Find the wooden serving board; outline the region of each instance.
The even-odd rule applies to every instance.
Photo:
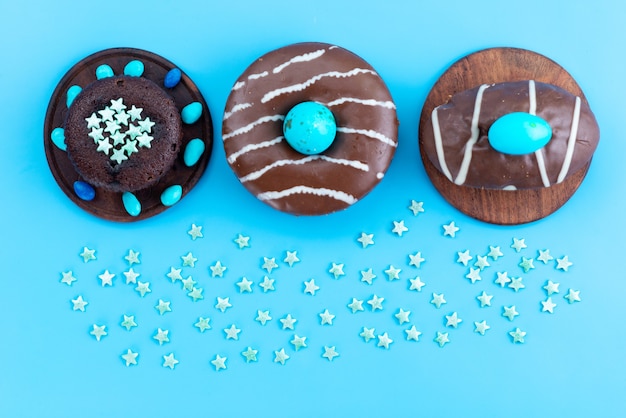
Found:
[[[570,198],[580,185],[588,170],[588,164],[561,183],[547,188],[509,191],[459,186],[449,181],[439,170],[434,167],[424,152],[421,142],[425,129],[432,129],[430,122],[432,112],[435,107],[447,103],[454,94],[485,84],[499,83],[511,81],[532,80],[552,84],[564,89],[586,101],[581,89],[570,74],[558,64],[544,56],[528,50],[513,48],[492,48],[479,51],[463,57],[446,70],[433,87],[427,97],[421,113],[419,128],[420,152],[425,169],[434,186],[450,204],[471,217],[493,224],[510,225],[527,223],[546,217],[561,207]]]

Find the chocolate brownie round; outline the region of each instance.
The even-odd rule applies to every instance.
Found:
[[[141,77],[117,76],[98,80],[85,87],[76,97],[68,111],[65,127],[65,138],[68,156],[81,176],[91,185],[118,192],[133,192],[153,185],[171,168],[178,154],[182,137],[182,122],[174,101],[158,86],[150,80]]]
[[[242,184],[260,200],[279,210],[298,215],[320,215],[342,210],[364,197],[383,178],[397,147],[398,123],[395,104],[384,82],[371,66],[358,56],[338,46],[320,43],[301,43],[284,47],[264,55],[247,68],[234,84],[226,104],[222,127],[223,141],[228,162]],[[320,152],[309,155],[296,151],[285,139],[284,128],[289,128],[292,120],[286,121],[286,116],[295,106],[307,102],[313,102],[323,106],[333,113],[336,133],[331,145]]]

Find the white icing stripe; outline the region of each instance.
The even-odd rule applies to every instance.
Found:
[[[320,159],[331,163],[348,166],[365,172],[369,172],[369,166],[358,161],[351,160],[339,159],[321,155],[313,155],[297,160],[279,160],[245,176],[240,178],[241,183],[256,180],[272,169],[289,165],[302,165],[313,161],[320,160]]]
[[[538,167],[543,185],[546,187],[550,187],[550,182],[548,177],[544,159],[542,149],[539,149],[534,152],[536,158]],[[535,84],[534,80],[529,80],[529,114],[536,115],[537,102],[536,101],[536,91]]]
[[[452,182],[453,180],[452,176],[448,168],[445,158],[440,127],[438,119],[438,107],[436,107],[431,114],[431,118],[434,134],[435,147],[438,159],[439,164],[444,175]]]
[[[550,182],[547,173],[542,149],[539,149],[535,151],[535,155],[540,173],[540,174],[544,187],[550,187]]]
[[[263,201],[270,200],[275,200],[290,196],[294,194],[312,194],[318,196],[326,196],[350,204],[356,203],[357,199],[353,196],[344,192],[325,188],[315,188],[307,186],[294,186],[294,187],[280,191],[270,191],[261,193],[256,197]]]
[[[249,124],[240,128],[239,128],[228,134],[223,136],[224,141],[232,137],[248,132],[258,125],[263,123],[284,120],[284,115],[274,115],[272,116],[264,116]]]
[[[534,80],[529,80],[529,114],[534,115],[536,115],[536,109],[537,105],[536,100],[536,93],[535,84]]]
[[[337,132],[340,132],[350,134],[359,134],[364,135],[371,138],[376,139],[384,143],[393,147],[397,147],[397,143],[393,140],[386,136],[381,133],[371,130],[357,129],[345,127],[337,127]]]
[[[328,107],[330,107],[342,104],[346,102],[356,103],[369,106],[378,106],[390,109],[395,109],[396,107],[394,103],[390,101],[379,101],[372,99],[365,99],[351,98],[345,97],[330,102],[325,105]]]
[[[225,112],[223,118],[225,120],[229,118],[233,114],[241,110],[243,110],[252,107],[252,103],[242,103],[234,106],[231,111]]]
[[[501,190],[510,191],[514,191],[518,189],[513,185],[508,185],[502,188],[504,189]]]
[[[485,84],[480,86],[477,93],[471,125],[471,135],[465,146],[464,155],[459,172],[454,182],[458,185],[461,185],[465,182],[471,161],[474,143],[475,144],[478,139],[479,135],[478,123],[480,114],[483,92],[490,86]]]
[[[268,75],[269,73],[266,71],[264,71],[264,72],[256,74],[252,74],[248,76],[248,79],[251,80],[259,79],[264,77]]]
[[[245,85],[245,83],[244,81],[240,81],[238,82],[234,85],[234,86],[232,90],[237,90],[241,88]]]
[[[245,146],[238,151],[231,154],[228,158],[228,162],[232,164],[242,155],[255,150],[269,147],[277,144],[281,142],[284,138],[283,136],[279,136],[279,137],[266,141],[256,144],[249,144]]]
[[[288,61],[274,68],[272,71],[274,74],[278,73],[288,66],[293,63],[304,62],[310,61],[317,58],[321,56],[325,53],[325,49],[321,49],[316,51],[297,56],[294,57]]]
[[[578,129],[580,114],[581,101],[580,97],[576,97],[574,112],[573,113],[572,124],[568,141],[566,153],[564,161],[561,170],[557,179],[557,183],[561,183],[565,178],[569,169],[573,156],[575,146]]]
[[[285,94],[303,90],[320,80],[327,77],[344,78],[367,73],[376,75],[376,74],[373,70],[356,68],[347,72],[343,72],[333,71],[317,75],[301,83],[273,90],[265,94],[261,100],[263,104],[283,94]]]

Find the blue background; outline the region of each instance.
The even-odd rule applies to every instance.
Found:
[[[0,176],[0,417],[131,416],[509,416],[623,416],[626,405],[626,335],[623,331],[626,280],[624,276],[624,192],[626,143],[623,139],[626,87],[623,81],[626,8],[618,1],[546,1],[346,2],[320,0],[313,2],[265,2],[147,1],[88,3],[75,1],[0,3],[0,80],[2,84],[0,162],[5,172]],[[460,214],[440,197],[426,178],[417,148],[417,126],[423,100],[440,74],[458,58],[480,49],[496,46],[522,47],[548,56],[568,70],[582,87],[601,127],[601,141],[586,180],[571,200],[554,215],[529,225],[508,228],[483,224]],[[336,43],[367,59],[386,81],[397,104],[401,126],[397,154],[384,180],[371,194],[348,210],[327,216],[300,218],[276,212],[255,199],[240,185],[226,163],[220,139],[221,114],[228,94],[237,77],[257,56],[299,40]],[[42,134],[45,111],[54,86],[73,64],[93,52],[120,45],[154,51],[179,65],[199,85],[212,112],[217,137],[209,167],[196,188],[177,205],[154,218],[134,224],[116,224],[100,220],[74,206],[58,188],[46,164]],[[199,259],[195,267],[182,269],[202,285],[206,299],[194,303],[164,276],[189,250]],[[455,262],[457,250],[485,256],[490,246],[501,246],[504,256],[481,273],[483,280],[473,285],[464,277],[468,269]],[[142,299],[123,280],[127,250],[141,251],[141,263],[133,268],[151,283],[152,293]],[[532,257],[547,247],[556,258],[567,255],[574,265],[565,273],[535,260],[536,268],[525,275],[517,265],[521,256]],[[275,257],[280,267],[271,274],[277,291],[265,293],[257,286],[264,274],[260,267],[263,257]],[[375,294],[385,298],[383,311],[351,313],[346,306],[354,297],[367,301]],[[547,279],[561,283],[554,315],[540,311]],[[523,277],[526,288],[517,293],[493,284],[496,270]],[[375,327],[377,335],[386,331],[394,341],[388,351],[358,337],[363,326]],[[295,333],[307,337],[307,347],[295,353],[290,342],[295,332],[281,329],[279,320],[289,313],[297,319]],[[235,283],[244,275],[255,282],[252,294],[239,294]],[[88,333],[93,323],[106,324],[109,335],[98,342]],[[139,365],[126,368],[120,356],[129,348],[139,353]],[[525,345],[513,344],[507,333],[518,326],[527,332]],[[444,317],[456,310],[464,321],[457,329],[446,329]],[[171,342],[161,347],[152,338],[158,327],[169,329]],[[218,260],[229,268],[223,278],[211,278],[208,267]],[[249,345],[259,350],[258,362],[246,364],[240,353]],[[102,288],[97,277],[106,269],[116,274],[113,287]],[[199,316],[210,316],[212,328],[201,335],[193,326]],[[129,332],[119,325],[123,314],[134,314],[139,326]],[[233,307],[222,314],[214,308],[216,296],[230,297]],[[84,245],[97,250],[97,260],[86,264],[78,256]],[[515,304],[520,314],[512,323],[501,316],[502,306]],[[73,312],[70,301],[80,294],[89,302],[86,312]],[[569,288],[581,290],[582,302],[570,305],[562,298]],[[222,330],[234,323],[242,330],[238,341],[226,340]],[[461,228],[454,239],[442,236],[442,225],[454,221]],[[301,262],[290,268],[282,262],[286,250],[297,250]],[[438,310],[429,303],[432,292],[444,292],[448,303]],[[332,326],[320,326],[318,314],[326,308],[337,316]],[[403,332],[413,324],[423,333],[419,342],[407,342]],[[240,251],[232,241],[240,232],[251,237],[251,247]],[[419,275],[426,284],[421,293],[408,291],[408,279]],[[315,296],[303,294],[303,281],[313,278],[321,289]],[[475,298],[482,291],[495,295],[490,308],[480,308]],[[273,319],[264,327],[254,320],[257,309],[270,310]],[[173,371],[162,367],[162,356],[173,352],[180,362]],[[375,244],[363,250],[356,240],[362,232],[373,233]],[[328,272],[331,263],[343,263],[346,275],[335,281]],[[411,324],[399,325],[393,315],[401,308],[411,311]],[[172,312],[159,316],[154,308],[159,299],[172,301]],[[216,372],[210,362],[217,354],[228,357],[226,370]],[[408,255],[420,251],[426,260],[420,269],[408,265]],[[371,268],[378,277],[371,286],[361,282],[359,271]],[[437,331],[449,332],[451,343],[442,348],[432,341]],[[391,265],[402,269],[400,281],[388,281],[383,271]],[[485,319],[492,328],[483,337],[474,332],[473,322]],[[192,223],[203,226],[204,237],[193,242],[187,233]],[[79,280],[70,287],[60,283],[61,273],[71,269]],[[291,357],[284,366],[274,363],[273,351],[283,348]],[[415,217],[407,208],[411,200],[424,201],[425,212]],[[332,363],[322,357],[323,346],[335,346],[340,355]],[[401,238],[391,233],[393,222],[403,220],[409,229]],[[529,247],[518,254],[510,246],[513,237],[524,238]]]

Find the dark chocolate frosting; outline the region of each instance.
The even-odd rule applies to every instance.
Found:
[[[370,65],[354,54],[340,47],[319,43],[302,43],[288,46],[269,53],[255,61],[237,80],[226,103],[222,132],[226,156],[232,169],[246,188],[264,202],[279,210],[296,214],[311,215],[324,214],[343,209],[365,196],[383,177],[396,150],[398,124],[394,103],[386,85]],[[329,149],[318,155],[308,156],[299,153],[290,147],[284,139],[282,127],[285,116],[294,105],[306,101],[314,101],[325,105],[334,113],[338,128],[335,140]]]

